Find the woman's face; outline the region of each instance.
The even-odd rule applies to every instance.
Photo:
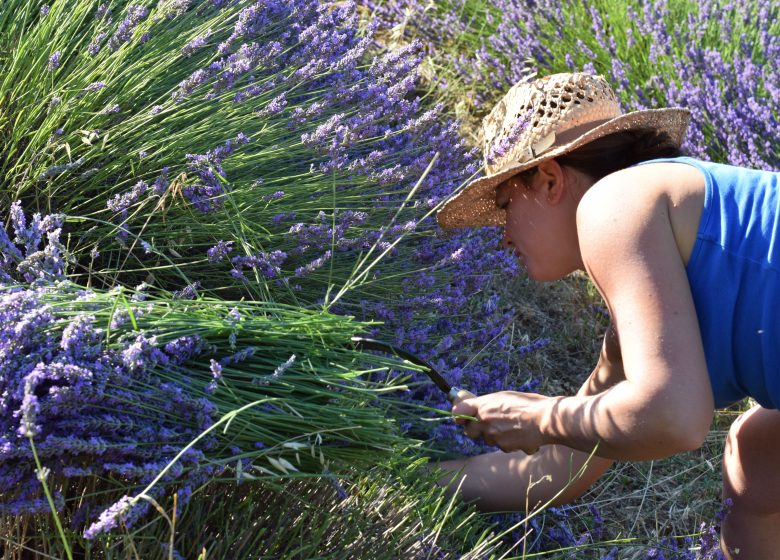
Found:
[[[582,266],[576,232],[576,204],[572,205],[569,197],[562,194],[563,173],[550,173],[541,169],[530,178],[531,184],[527,186],[516,176],[499,185],[496,191],[496,206],[506,211],[506,221],[501,243],[504,248],[511,249],[532,279],[539,281],[547,281],[559,279]]]

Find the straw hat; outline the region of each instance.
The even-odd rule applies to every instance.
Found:
[[[437,215],[439,225],[445,229],[466,227],[503,226],[505,222],[505,211],[495,207],[495,191],[497,186],[511,176],[575,149],[587,143],[615,132],[632,130],[649,129],[667,133],[676,146],[680,145],[690,117],[688,109],[672,108],[623,113],[616,95],[603,77],[582,73],[562,73],[539,78],[530,83],[522,82],[514,85],[483,121],[482,134],[486,176],[470,183],[443,206]]]

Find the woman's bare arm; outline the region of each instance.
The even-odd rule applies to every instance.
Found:
[[[593,441],[600,441],[599,455],[618,459],[639,460],[659,458],[698,447],[709,431],[714,405],[694,304],[690,291],[684,262],[677,245],[670,221],[670,205],[662,187],[675,178],[663,170],[632,168],[612,175],[592,187],[581,201],[578,211],[578,231],[582,256],[588,273],[608,304],[620,338],[625,380],[596,396],[577,396],[548,403],[538,422],[543,439],[555,443],[563,443],[579,449],[589,449]]]

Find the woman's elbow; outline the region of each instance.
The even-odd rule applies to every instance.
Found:
[[[659,432],[656,437],[659,441],[663,441],[669,455],[693,451],[702,447],[710,430],[712,418],[712,411],[705,408],[700,410],[693,410],[692,406],[673,414],[667,414],[665,418],[659,422]]]

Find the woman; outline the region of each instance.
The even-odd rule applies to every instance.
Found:
[[[487,510],[514,510],[569,501],[582,494],[615,460],[651,460],[698,448],[708,433],[714,410],[750,396],[759,403],[735,421],[728,434],[723,464],[723,495],[732,505],[722,527],[722,547],[727,557],[766,560],[780,556],[780,351],[780,175],[680,158],[679,149],[689,118],[684,109],[661,109],[622,114],[615,94],[601,77],[578,73],[554,75],[514,86],[483,123],[487,176],[469,185],[442,208],[437,218],[443,228],[504,226],[502,245],[513,251],[533,280],[556,280],[576,270],[585,270],[605,300],[612,317],[596,367],[575,397],[552,397],[508,391],[457,401],[452,410],[470,438],[481,438],[504,451],[440,464],[449,473],[441,481]]]

